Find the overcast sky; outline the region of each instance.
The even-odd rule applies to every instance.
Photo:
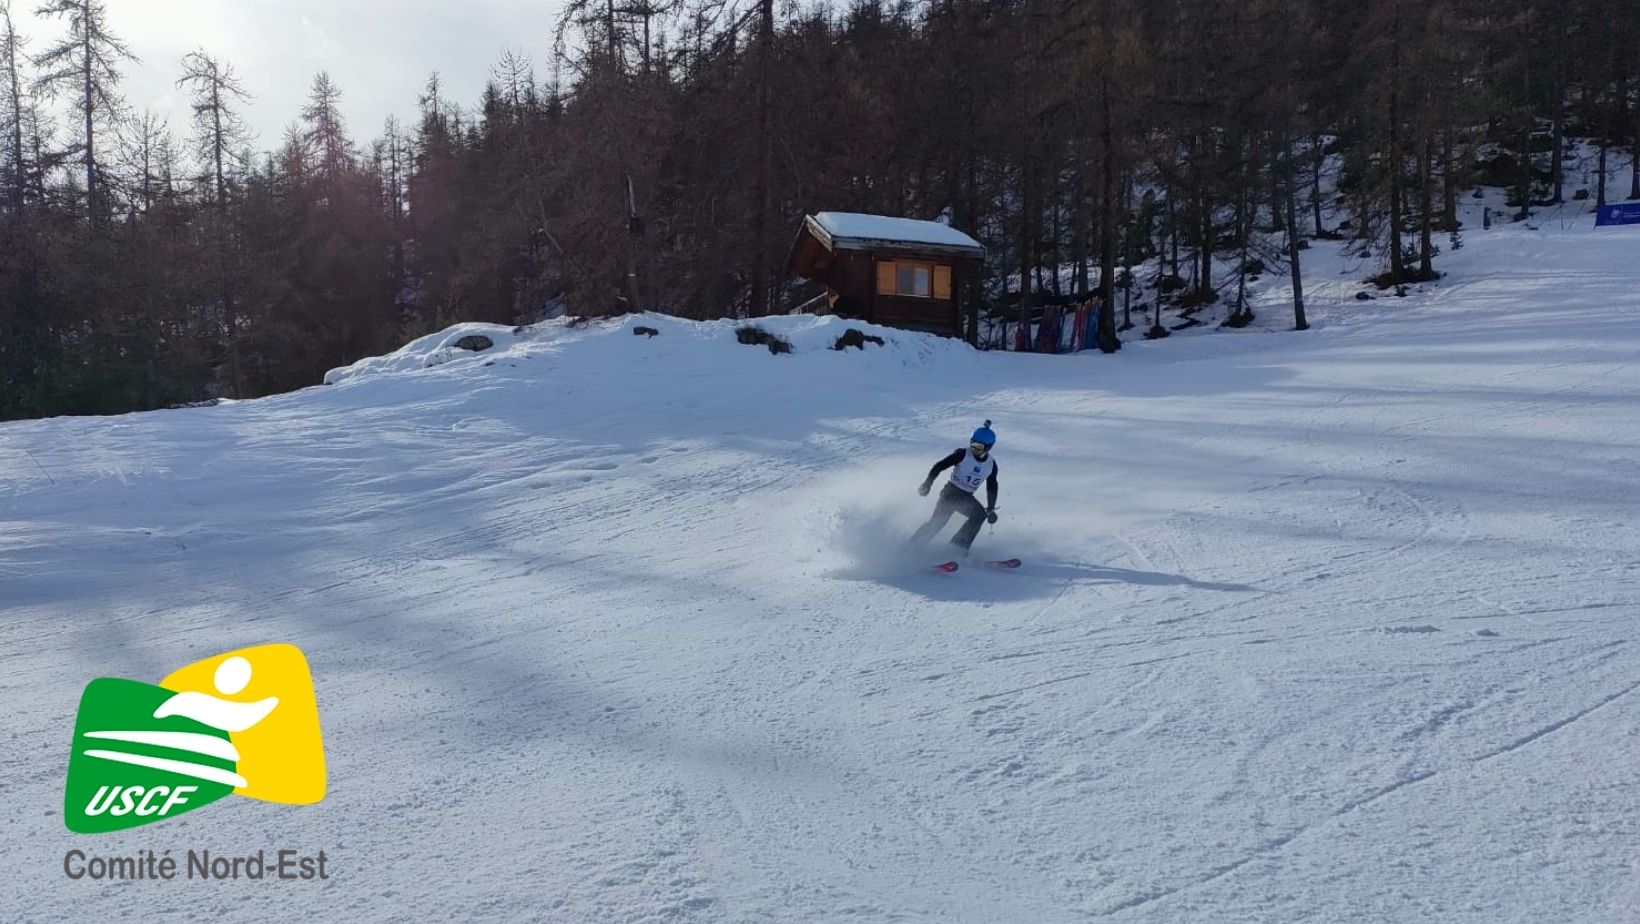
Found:
[[[168,115],[173,133],[180,139],[188,135],[190,114],[183,94],[174,87],[184,54],[200,48],[232,64],[244,87],[256,97],[244,111],[258,150],[277,148],[285,126],[297,119],[314,73],[327,69],[343,91],[342,107],[350,135],[361,147],[377,136],[390,113],[412,125],[420,89],[432,70],[440,73],[446,97],[468,108],[476,104],[491,68],[506,49],[527,56],[537,64],[537,78],[545,78],[560,0],[136,0],[106,0],[111,28],[141,60],[122,66],[122,91],[134,109],[149,107]],[[33,16],[38,0],[12,0],[13,15],[35,55],[66,30],[66,21]]]

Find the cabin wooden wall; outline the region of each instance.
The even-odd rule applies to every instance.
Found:
[[[927,331],[952,336],[961,333],[957,323],[955,301],[877,295],[871,319],[874,323],[906,329]]]
[[[869,254],[845,250],[835,255],[826,280],[827,286],[840,295],[833,308],[835,312],[842,315],[869,320],[874,288],[873,262]]]
[[[888,326],[939,333],[948,336],[961,336],[963,332],[960,311],[961,300],[972,273],[969,261],[944,259],[908,252],[841,251],[825,256],[803,254],[815,263],[825,262],[819,278],[837,297],[831,304],[831,311],[841,316],[852,317]],[[949,298],[924,298],[878,294],[877,281],[878,262],[906,260],[951,268]]]

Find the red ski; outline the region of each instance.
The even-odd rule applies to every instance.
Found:
[[[1022,563],[1020,559],[1016,558],[1001,560],[992,560],[984,562],[988,567],[1005,570],[1013,570],[1021,567]]]
[[[936,564],[931,566],[932,570],[943,573],[955,573],[959,568],[959,564],[955,561],[947,561],[942,563]]]

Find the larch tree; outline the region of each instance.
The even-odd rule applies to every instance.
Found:
[[[135,55],[108,29],[106,5],[100,0],[50,0],[37,9],[37,15],[68,20],[68,34],[39,54],[37,83],[50,95],[68,98],[79,117],[81,133],[76,143],[83,165],[87,216],[95,229],[108,209],[101,182],[98,142],[102,131],[113,131],[123,114],[124,104],[116,89],[120,78],[118,67],[122,61],[137,62]]]
[[[190,138],[196,158],[208,169],[212,202],[219,211],[227,206],[233,154],[249,142],[249,133],[236,106],[249,102],[251,97],[236,77],[230,64],[219,61],[202,49],[186,55],[183,60],[184,73],[176,82],[176,87],[189,91],[194,131]]]

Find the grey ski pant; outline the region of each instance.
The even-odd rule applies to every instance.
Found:
[[[970,548],[986,518],[985,508],[974,496],[947,482],[940,493],[933,513],[928,521],[920,527],[910,540],[911,546],[919,548],[924,545],[944,528],[954,514],[962,513],[968,519],[951,539],[951,543],[965,551]]]

